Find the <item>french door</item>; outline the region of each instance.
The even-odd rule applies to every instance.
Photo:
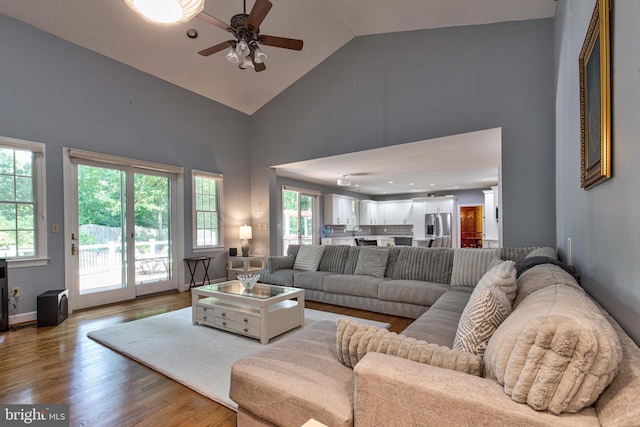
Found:
[[[318,193],[306,190],[283,187],[282,196],[283,252],[281,253],[286,254],[289,244],[300,244],[309,245],[314,243],[318,243],[317,234],[318,223],[317,216]]]
[[[65,187],[68,191],[65,209],[65,228],[69,242],[68,249],[67,276],[70,280],[72,308],[82,308],[130,299],[137,296],[177,288],[177,253],[175,245],[176,174],[80,158],[72,158],[65,179]]]

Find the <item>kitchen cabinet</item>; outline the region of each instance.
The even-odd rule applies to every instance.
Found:
[[[378,204],[376,201],[368,200],[361,200],[359,203],[359,226],[370,225],[378,225]]]
[[[356,212],[357,201],[350,197],[332,194],[328,194],[324,196],[324,223],[328,225],[344,225],[346,229],[353,229],[353,227],[357,225],[357,210]]]
[[[378,225],[400,225],[411,224],[413,220],[412,215],[412,210],[413,202],[410,200],[404,200],[400,201],[392,201],[378,202]]]
[[[427,201],[423,199],[413,199],[412,217],[413,229],[413,235],[417,237],[421,237],[425,236],[425,216],[427,212]]]
[[[426,213],[454,213],[454,204],[455,196],[444,196],[442,197],[435,197],[426,199]]]

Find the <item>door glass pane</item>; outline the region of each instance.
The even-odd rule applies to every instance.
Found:
[[[170,196],[171,184],[170,178],[139,173],[135,173],[134,178],[135,245],[135,283],[139,284],[171,280],[171,269],[170,210],[171,200]]]
[[[79,294],[86,294],[127,287],[126,270],[126,231],[124,227],[126,215],[126,184],[124,171],[113,169],[83,165],[78,165],[78,208],[79,230],[78,242],[79,268]]]
[[[303,194],[300,194],[300,243],[302,244],[309,245],[313,243],[313,201],[315,197]]]
[[[283,254],[286,254],[289,244],[298,244],[298,193],[294,191],[283,190]]]

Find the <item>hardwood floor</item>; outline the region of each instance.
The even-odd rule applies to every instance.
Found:
[[[74,312],[62,323],[56,327],[37,328],[32,325],[21,325],[17,330],[0,333],[0,403],[47,404],[65,403],[70,405],[70,426],[236,426],[235,412],[148,368],[88,338],[87,333],[101,328],[187,307],[191,304],[191,292],[172,292],[112,305]],[[399,332],[413,321],[409,319],[307,301],[305,307],[390,323],[392,331]]]

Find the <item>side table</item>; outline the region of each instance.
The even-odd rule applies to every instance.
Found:
[[[184,258],[185,263],[186,263],[190,273],[191,278],[190,283],[190,288],[196,286],[195,278],[195,274],[197,269],[198,263],[202,263],[204,270],[203,285],[205,280],[207,281],[207,284],[210,284],[210,279],[208,273],[209,266],[211,261],[215,257],[203,256],[196,257]]]
[[[236,256],[229,256],[227,262],[228,280],[235,280],[238,273],[239,274],[252,274],[259,273],[260,269],[265,268],[265,261],[266,257],[261,255],[249,255],[248,257]],[[261,266],[252,265],[252,261],[259,261]]]

